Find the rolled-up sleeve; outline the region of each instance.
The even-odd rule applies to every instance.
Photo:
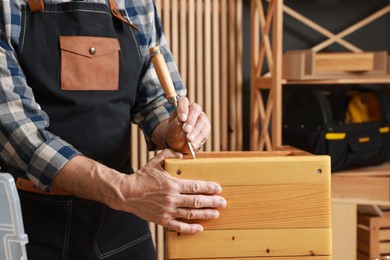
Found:
[[[72,158],[79,153],[74,147],[47,131],[49,124],[49,118],[35,101],[31,88],[29,88],[23,73],[17,61],[14,51],[6,41],[3,31],[0,30],[1,37],[0,42],[0,159],[7,167],[12,174],[20,176],[26,176],[34,182],[40,189],[46,190],[60,169]]]
[[[142,77],[139,84],[136,104],[133,116],[133,122],[137,124],[143,130],[149,150],[153,150],[155,147],[151,140],[151,134],[157,125],[168,118],[173,110],[172,106],[168,103],[150,58],[148,50],[152,47],[159,46],[163,54],[168,66],[178,96],[186,96],[186,91],[173,58],[172,54],[168,47],[165,37],[162,31],[162,25],[153,1],[148,1],[149,3],[145,5],[145,13],[138,13],[136,17],[133,17],[134,21],[138,21],[138,25],[142,30],[137,34],[137,38],[140,50],[141,56],[144,62],[144,67]]]

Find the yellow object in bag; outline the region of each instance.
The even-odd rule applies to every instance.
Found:
[[[370,92],[365,92],[361,93],[354,94],[350,101],[349,101],[347,109],[345,113],[345,124],[354,123],[360,123],[380,121],[382,118],[380,105],[377,97],[374,93]]]

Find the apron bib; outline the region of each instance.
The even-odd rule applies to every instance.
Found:
[[[130,26],[111,15],[109,7],[104,4],[76,1],[72,2],[44,5],[44,12],[31,12],[29,6],[23,6],[22,28],[18,56],[28,84],[33,90],[36,100],[48,115],[50,120],[49,131],[71,144],[85,155],[119,171],[129,173],[133,171],[130,165],[130,138],[131,110],[135,102],[138,83],[142,67],[138,46]],[[30,238],[27,247],[28,259],[155,259],[153,247],[147,222],[131,214],[113,210],[99,203],[72,197],[55,197],[22,192],[20,196],[26,232]]]

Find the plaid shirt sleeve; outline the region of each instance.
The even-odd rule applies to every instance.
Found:
[[[81,153],[63,140],[47,131],[49,123],[49,118],[35,101],[31,88],[27,84],[25,77],[18,63],[15,50],[19,43],[21,16],[20,9],[15,8],[17,1],[9,1],[2,0],[0,11],[0,161],[4,162],[11,173],[18,176],[26,176],[42,189],[47,190],[52,180],[63,166],[71,159]],[[152,0],[139,1],[117,0],[117,4],[125,10],[130,20],[140,28],[140,32],[134,32],[139,46],[140,55],[143,61],[143,73],[139,83],[137,101],[134,109],[133,120],[144,132],[149,149],[155,149],[149,137],[153,130],[159,123],[168,118],[173,109],[167,102],[149,57],[149,48],[159,44],[163,52],[174,81],[175,86],[179,95],[185,95],[185,91],[162,31],[161,23],[157,15],[156,8]],[[63,0],[52,0],[58,2]]]
[[[17,62],[13,49],[6,42],[4,32],[0,29],[1,38],[0,39],[0,158],[14,175],[27,176],[41,189],[46,190],[54,177],[63,166],[67,162],[79,152],[70,145],[66,143],[46,130],[49,123],[47,115],[43,112],[35,101],[31,90],[27,85],[25,78],[21,69]]]
[[[132,6],[126,8],[127,13],[131,21],[138,26],[142,30],[139,32],[135,32],[138,43],[141,56],[144,62],[143,73],[138,88],[138,94],[132,121],[137,124],[143,130],[149,150],[153,150],[154,146],[150,139],[152,132],[157,125],[169,117],[174,108],[167,102],[165,95],[158,79],[149,55],[149,48],[159,45],[161,49],[168,66],[178,96],[186,96],[186,90],[183,84],[176,66],[172,55],[162,31],[162,25],[155,6],[152,0],[148,1],[126,1],[127,4],[132,4]],[[142,2],[141,6],[136,6],[135,2]],[[137,9],[137,13],[133,12]]]

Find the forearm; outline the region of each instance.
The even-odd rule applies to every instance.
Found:
[[[110,168],[98,162],[83,156],[77,156],[72,159],[61,169],[53,180],[52,185],[54,189],[60,189],[70,193],[75,196],[100,202],[117,209],[123,199],[120,189],[120,184],[122,180],[126,175]]]
[[[168,123],[168,119],[163,121],[159,124],[156,127],[153,131],[151,137],[151,139],[157,150],[159,150],[167,148],[166,137],[166,131]]]

